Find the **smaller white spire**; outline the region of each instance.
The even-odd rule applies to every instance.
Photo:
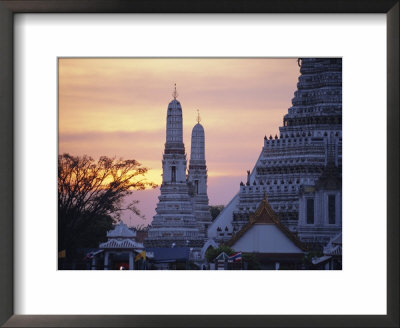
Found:
[[[198,113],[197,121],[198,123],[193,127],[191,137],[191,154],[190,159],[191,161],[196,160],[206,161],[205,160],[205,135],[203,126],[200,123],[200,117]]]

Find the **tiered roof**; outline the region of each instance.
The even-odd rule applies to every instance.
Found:
[[[129,229],[128,226],[121,221],[119,224],[114,227],[114,229],[107,232],[107,236],[109,239],[112,238],[134,238],[136,237],[136,233]]]

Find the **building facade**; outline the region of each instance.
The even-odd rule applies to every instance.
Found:
[[[239,192],[225,208],[211,225],[208,231],[208,236],[220,242],[227,241],[248,222],[249,214],[254,213],[266,193],[272,208],[284,225],[299,237],[301,241],[323,245],[341,230],[341,183],[342,161],[342,60],[338,58],[299,58],[300,74],[291,107],[283,118],[283,123],[279,130],[279,135],[264,137],[264,145],[260,155],[253,169],[247,172],[247,181],[240,183]]]

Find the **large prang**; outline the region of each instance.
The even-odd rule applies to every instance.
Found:
[[[252,171],[248,171],[247,182],[240,184],[240,191],[215,221],[208,231],[209,235],[219,241],[228,240],[247,223],[249,215],[254,212],[262,200],[264,193],[268,195],[269,202],[283,224],[296,234],[302,241],[310,244],[323,245],[341,231],[342,220],[341,205],[342,139],[342,60],[338,58],[303,58],[298,60],[301,72],[291,106],[283,119],[283,125],[279,129],[279,135],[265,137],[262,151]]]
[[[165,247],[184,246],[197,247],[202,245],[203,240],[200,236],[199,231],[199,225],[194,215],[193,204],[189,193],[190,189],[186,179],[186,166],[187,164],[182,129],[182,108],[180,103],[176,98],[177,94],[175,89],[174,95],[174,99],[169,103],[167,111],[166,140],[162,163],[163,171],[163,178],[160,190],[159,202],[157,206],[155,215],[145,243],[145,247]]]

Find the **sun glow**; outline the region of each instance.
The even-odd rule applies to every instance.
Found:
[[[278,128],[282,123],[282,118],[290,106],[299,73],[296,59],[264,59],[260,58],[230,59],[219,58],[207,59],[181,58],[177,59],[113,58],[60,58],[59,63],[59,152],[79,156],[86,154],[95,158],[105,156],[136,160],[149,169],[143,178],[158,185],[162,184],[162,155],[164,149],[167,107],[172,98],[173,87],[176,82],[183,113],[183,134],[188,162],[190,158],[191,131],[197,120],[197,109],[201,110],[201,123],[205,129],[206,157],[209,178],[208,191],[211,204],[226,201],[220,197],[220,189],[214,183],[229,179],[236,182],[245,179],[247,170],[252,168],[262,149],[264,136],[279,134]]]

